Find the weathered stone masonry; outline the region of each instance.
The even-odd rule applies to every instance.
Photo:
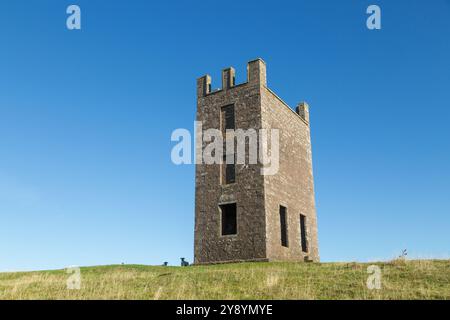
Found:
[[[234,84],[234,68],[229,68],[222,71],[222,89],[211,92],[211,77],[207,75],[197,80],[197,121],[202,121],[203,130],[210,128],[222,129],[223,125],[221,118],[222,107],[234,105],[234,121],[236,129],[259,129],[263,128],[280,129],[279,172],[274,175],[260,175],[261,164],[235,165],[235,182],[227,184],[223,182],[223,167],[219,164],[210,165],[196,164],[195,217],[195,264],[243,261],[303,261],[308,260],[319,261],[317,233],[317,223],[315,207],[308,105],[300,102],[295,112],[267,87],[265,62],[260,59],[248,62],[247,82],[238,85]],[[236,234],[222,235],[223,212],[220,206],[236,203]],[[280,217],[280,205],[286,208],[286,224],[287,246],[283,246],[281,240],[283,230]],[[301,214],[305,223],[303,233],[305,237],[302,247]]]

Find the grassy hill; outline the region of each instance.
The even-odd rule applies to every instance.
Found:
[[[450,260],[417,260],[411,261],[397,260],[391,262],[373,263],[381,268],[382,276],[381,280],[382,288],[378,290],[369,290],[366,285],[368,276],[367,267],[372,264],[350,263],[248,263],[202,266],[178,267],[169,267],[134,265],[116,265],[81,268],[81,290],[68,290],[65,284],[69,275],[64,270],[14,273],[0,273],[0,299],[450,299]]]

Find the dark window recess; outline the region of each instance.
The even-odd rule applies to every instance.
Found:
[[[237,234],[237,222],[236,207],[236,203],[234,203],[230,204],[220,205],[221,212],[222,218],[221,216],[222,222],[222,235],[232,235]]]
[[[280,218],[281,238],[281,245],[285,247],[288,247],[288,242],[287,223],[287,216],[286,207],[282,206],[280,206]]]
[[[221,108],[221,123],[222,131],[225,135],[226,130],[235,130],[235,118],[234,105],[229,105]],[[222,184],[229,184],[235,182],[235,164],[226,164],[226,155],[224,154],[223,162],[221,168]],[[226,150],[226,141],[224,141],[224,150]]]
[[[235,183],[235,164],[227,164],[226,161],[226,155],[223,156],[222,169],[222,183],[225,184]],[[236,162],[236,159],[234,159],[234,162]],[[231,157],[233,157],[232,154]]]
[[[234,106],[232,105],[224,107],[223,106],[222,112],[223,126],[224,126],[223,130],[231,129],[235,129],[235,119]]]
[[[306,216],[300,214],[300,231],[302,252],[308,252],[307,242],[307,238],[306,221]]]
[[[225,172],[226,170],[225,179],[225,183],[227,184],[234,183],[235,181],[235,164],[225,164]]]

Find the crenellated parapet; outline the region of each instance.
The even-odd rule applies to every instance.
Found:
[[[266,71],[266,63],[261,59],[259,58],[248,62],[247,67],[247,81],[241,84],[236,85],[235,80],[235,70],[233,67],[229,67],[222,70],[222,86],[219,90],[212,91],[211,86],[211,76],[207,74],[197,79],[197,96],[200,97],[206,96],[212,93],[215,93],[219,91],[225,91],[230,89],[236,86],[249,85],[253,86],[257,85],[262,86],[267,86]]]

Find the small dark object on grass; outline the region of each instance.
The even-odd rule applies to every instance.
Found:
[[[168,262],[163,262],[163,266],[168,266]]]
[[[181,260],[181,266],[185,267],[183,266],[189,266],[189,262],[185,261],[185,258],[180,258]]]

